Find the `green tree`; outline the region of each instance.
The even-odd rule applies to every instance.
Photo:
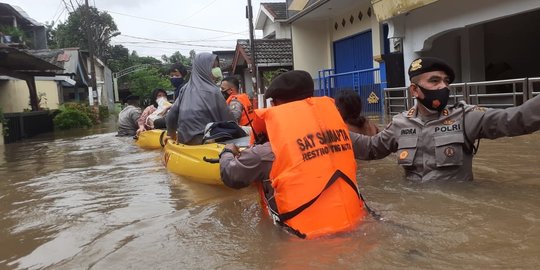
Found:
[[[151,68],[147,69],[141,70],[128,75],[129,79],[130,87],[132,93],[141,97],[141,99],[149,98],[153,89],[157,88],[161,88],[167,90],[172,90],[172,86],[168,78],[161,73],[158,68]]]
[[[129,50],[121,45],[117,45],[112,47],[108,63],[107,63],[113,72],[118,72],[127,68],[140,65],[145,64],[149,65],[159,70],[158,75],[161,77],[167,75],[167,71],[160,60],[152,57],[140,57],[136,51],[129,52]],[[118,85],[122,87],[122,88],[133,89],[133,78],[138,74],[146,74],[144,73],[134,73],[129,76],[124,76],[118,79]]]
[[[106,60],[103,58],[111,48],[110,43],[110,38],[119,34],[118,29],[112,17],[106,12],[101,12],[94,7],[88,7],[83,5],[78,7],[75,11],[71,13],[66,21],[58,25],[53,33],[56,44],[59,48],[75,47],[79,47],[82,49],[88,49],[87,30],[89,28],[92,33],[96,56]],[[85,19],[87,14],[89,14],[89,19]]]
[[[107,62],[108,66],[113,72],[117,72],[124,69],[129,67],[132,66],[130,59],[129,49],[128,49],[121,45],[116,45],[112,47],[107,56],[108,60]]]
[[[176,51],[170,56],[162,55],[162,57],[161,58],[164,63],[168,64],[181,63],[185,66],[191,66],[192,61],[193,60],[183,55],[178,51]]]

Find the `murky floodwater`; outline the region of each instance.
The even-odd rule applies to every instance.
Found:
[[[0,147],[0,269],[298,269],[302,268],[319,269],[438,269],[537,268],[540,262],[540,175],[538,171],[540,151],[540,133],[516,138],[505,138],[494,141],[483,141],[475,163],[476,182],[413,184],[402,180],[402,173],[393,156],[379,161],[362,163],[360,182],[363,194],[371,206],[388,221],[383,222],[368,220],[354,232],[323,239],[307,241],[290,236],[272,225],[259,208],[255,189],[237,190],[197,184],[168,173],[160,163],[160,152],[140,150],[127,138],[118,138],[102,129],[96,135],[66,133],[57,138],[40,138]]]

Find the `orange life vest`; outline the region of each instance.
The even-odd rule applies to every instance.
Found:
[[[254,110],[251,102],[249,98],[246,94],[236,94],[238,95],[233,95],[229,96],[226,102],[227,102],[228,105],[234,99],[236,99],[242,104],[243,108],[242,114],[238,124],[242,126],[248,126],[250,122],[254,117]]]
[[[255,111],[254,127],[262,128],[267,135],[275,156],[269,180],[259,185],[261,194],[270,213],[275,222],[287,227],[301,237],[310,238],[332,233],[349,230],[357,226],[366,214],[363,202],[357,189],[356,180],[356,165],[348,130],[330,97],[315,97]]]

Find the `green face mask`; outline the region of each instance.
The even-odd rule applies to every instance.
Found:
[[[214,78],[214,80],[216,83],[221,82],[221,81],[223,78],[222,72],[220,68],[218,67],[216,67],[212,69],[212,74]]]

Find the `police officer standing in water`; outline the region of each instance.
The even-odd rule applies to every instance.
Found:
[[[450,91],[448,87],[455,77],[453,69],[440,58],[422,57],[413,61],[408,70],[411,83],[409,87],[410,94],[416,98],[417,104],[409,110],[395,116],[385,129],[372,137],[350,132],[355,159],[368,160],[381,159],[396,151],[398,162],[404,169],[406,179],[419,182],[436,181],[473,181],[472,160],[478,148],[479,138],[493,139],[527,134],[540,130],[540,95],[529,100],[520,106],[503,109],[489,109],[463,103],[448,105]],[[239,156],[238,150],[233,144],[225,147],[238,158],[234,159],[227,155],[221,155],[221,169],[222,177],[226,184],[237,188],[249,185],[253,178],[268,176],[274,161],[274,156],[268,144],[262,144],[261,147],[252,149],[261,151],[247,151],[246,155]],[[257,158],[249,159],[251,152],[256,153]]]
[[[381,159],[397,151],[398,163],[405,169],[405,175],[408,180],[421,182],[441,180],[456,180],[460,181],[473,180],[472,165],[472,159],[478,148],[478,143],[481,138],[493,139],[506,136],[510,137],[532,133],[540,129],[540,95],[530,100],[520,106],[503,109],[488,109],[460,102],[456,104],[447,105],[450,93],[448,86],[452,83],[455,77],[453,69],[441,59],[429,57],[422,57],[413,61],[408,70],[411,83],[409,87],[410,94],[417,99],[417,104],[408,111],[396,115],[383,131],[371,137],[350,133],[354,148],[355,158],[365,160]]]

